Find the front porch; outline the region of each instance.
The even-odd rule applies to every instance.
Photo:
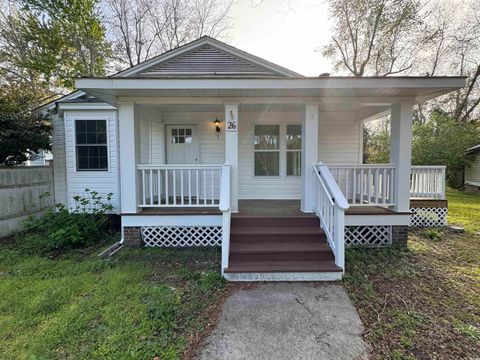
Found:
[[[341,277],[345,268],[344,247],[351,245],[383,246],[394,243],[405,244],[411,219],[410,198],[444,199],[444,167],[410,167],[411,120],[412,103],[392,103],[392,131],[391,164],[361,165],[361,121],[350,111],[330,112],[339,109],[338,104],[301,104],[292,103],[266,108],[264,104],[203,104],[194,112],[192,107],[161,104],[141,105],[119,104],[120,129],[120,159],[121,197],[123,238],[128,244],[135,237],[142,239],[144,245],[178,247],[222,245],[222,274],[231,280],[333,280]],[[340,158],[350,162],[346,163],[331,161]],[[346,145],[353,146],[352,150],[344,151]],[[317,160],[328,160],[327,165]],[[379,111],[374,105],[370,111]],[[329,122],[338,125],[330,128]]]

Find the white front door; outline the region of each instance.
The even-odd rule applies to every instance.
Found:
[[[166,142],[167,164],[199,164],[199,144],[197,136],[197,130],[195,125],[166,125]]]

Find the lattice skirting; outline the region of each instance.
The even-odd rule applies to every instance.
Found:
[[[412,214],[410,220],[410,227],[439,227],[447,225],[448,208],[444,207],[433,208],[429,207],[423,207],[419,208],[411,208]]]
[[[377,225],[373,226],[345,226],[345,242],[346,246],[362,245],[375,246],[381,246],[390,245],[392,242],[392,226],[380,226]]]
[[[192,247],[215,246],[221,245],[222,235],[222,226],[147,226],[141,228],[142,238],[143,242],[146,247]]]

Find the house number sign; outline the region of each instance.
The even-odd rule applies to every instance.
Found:
[[[228,120],[226,123],[226,130],[232,132],[237,132],[238,128],[238,124],[237,120],[234,115],[232,111],[230,111],[230,115]]]

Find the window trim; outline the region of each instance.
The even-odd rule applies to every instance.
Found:
[[[110,172],[111,168],[109,136],[109,117],[94,116],[84,117],[78,116],[73,118],[73,141],[74,145],[73,147],[74,169],[75,172],[83,172],[94,173],[96,172],[101,173]],[[76,122],[77,120],[82,121],[105,121],[106,129],[106,144],[77,144],[77,135]],[[77,148],[80,146],[105,146],[107,150],[107,167],[104,169],[79,169]]]
[[[283,177],[281,169],[282,161],[282,123],[254,123],[253,126],[252,142],[253,152],[253,178],[279,178]],[[278,149],[255,149],[255,126],[278,126]],[[278,153],[279,159],[278,164],[278,175],[255,175],[255,154],[258,152],[269,152]]]

